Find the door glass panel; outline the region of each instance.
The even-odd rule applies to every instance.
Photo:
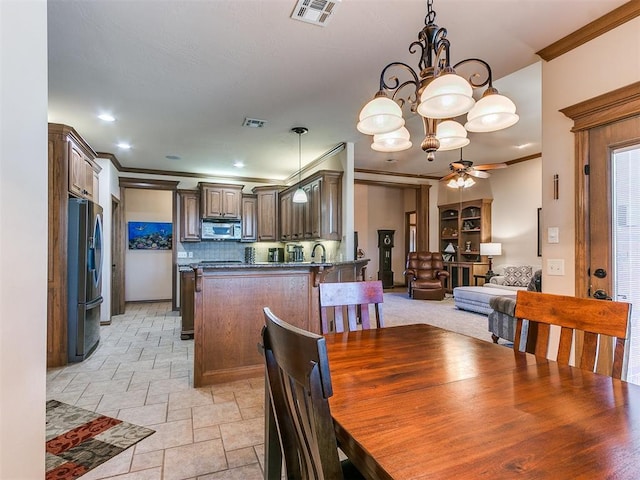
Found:
[[[631,383],[640,384],[640,251],[638,247],[640,239],[640,174],[640,146],[635,146],[617,150],[613,154],[613,216],[613,232],[614,284],[613,299],[632,303],[627,376],[627,381]]]

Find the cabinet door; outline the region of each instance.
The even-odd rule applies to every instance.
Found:
[[[69,192],[78,196],[83,197],[85,193],[86,172],[85,167],[85,158],[81,151],[77,148],[73,142],[69,141]]]
[[[277,189],[261,191],[257,195],[257,241],[278,241],[277,232]]]
[[[306,239],[316,239],[321,238],[322,218],[321,180],[318,179],[305,186],[305,192],[307,193],[308,203],[306,204],[305,215],[305,229],[304,233]]]
[[[202,188],[202,214],[203,218],[218,218],[223,216],[223,193],[221,188],[207,187]]]
[[[292,237],[292,224],[291,220],[292,208],[292,193],[288,193],[280,196],[280,237],[282,241],[291,241]]]
[[[200,241],[200,195],[196,192],[180,192],[180,240],[183,242],[196,241]]]
[[[242,198],[241,190],[223,188],[222,191],[222,216],[225,218],[240,218],[241,206],[241,196]]]
[[[84,197],[97,203],[97,192],[98,191],[94,192],[94,170],[91,164],[87,161],[83,159],[84,167]]]
[[[291,224],[292,232],[292,240],[299,241],[304,239],[304,221],[305,209],[307,204],[299,203],[292,203],[292,226]]]
[[[242,195],[242,226],[241,241],[257,241],[257,200],[256,196],[250,195]]]
[[[341,176],[330,176],[326,175],[321,181],[320,185],[321,207],[321,227],[320,238],[327,240],[341,240]]]

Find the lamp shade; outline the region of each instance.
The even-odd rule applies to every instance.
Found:
[[[467,137],[467,130],[459,123],[453,120],[446,120],[438,123],[436,130],[436,136],[440,143],[438,151],[446,151],[461,148],[469,144],[470,141]]]
[[[454,246],[450,241],[444,250],[445,253],[456,253],[456,251]]]
[[[498,256],[502,253],[501,249],[502,247],[501,243],[480,243],[480,255],[487,256]]]
[[[454,73],[443,73],[429,83],[422,93],[421,98],[421,102],[417,108],[417,112],[424,117],[439,119],[452,118],[468,112],[473,106],[475,102],[472,96],[473,92],[471,85],[465,79]]]
[[[410,133],[404,126],[391,132],[373,135],[373,141],[371,148],[374,150],[382,152],[395,152],[405,150],[411,147],[412,143],[410,140]]]
[[[361,133],[372,135],[391,132],[398,129],[404,125],[405,121],[402,115],[402,111],[399,105],[394,101],[383,94],[378,93],[375,98],[368,102],[363,108],[360,113],[357,128]]]
[[[300,187],[298,187],[294,193],[292,200],[293,203],[307,203],[307,196],[305,191]]]
[[[515,113],[516,107],[514,103],[508,98],[497,93],[489,93],[484,95],[471,109],[468,113],[465,125],[465,129],[472,132],[491,132],[507,128],[518,122],[519,116]]]

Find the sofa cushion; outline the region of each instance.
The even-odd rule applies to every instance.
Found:
[[[532,266],[528,265],[523,266],[508,266],[504,268],[505,285],[512,286],[527,287],[529,284],[533,275],[533,271]]]

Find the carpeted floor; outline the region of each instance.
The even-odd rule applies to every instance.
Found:
[[[55,400],[49,400],[46,405],[46,480],[73,480],[115,456],[153,433],[153,430],[96,413]]]
[[[405,288],[395,288],[384,292],[384,300],[383,311],[385,326],[390,326],[417,323],[425,323],[491,342],[491,335],[487,328],[487,316],[480,314],[457,309],[454,305],[453,296],[447,295],[443,301],[421,300],[414,300],[409,298]]]

